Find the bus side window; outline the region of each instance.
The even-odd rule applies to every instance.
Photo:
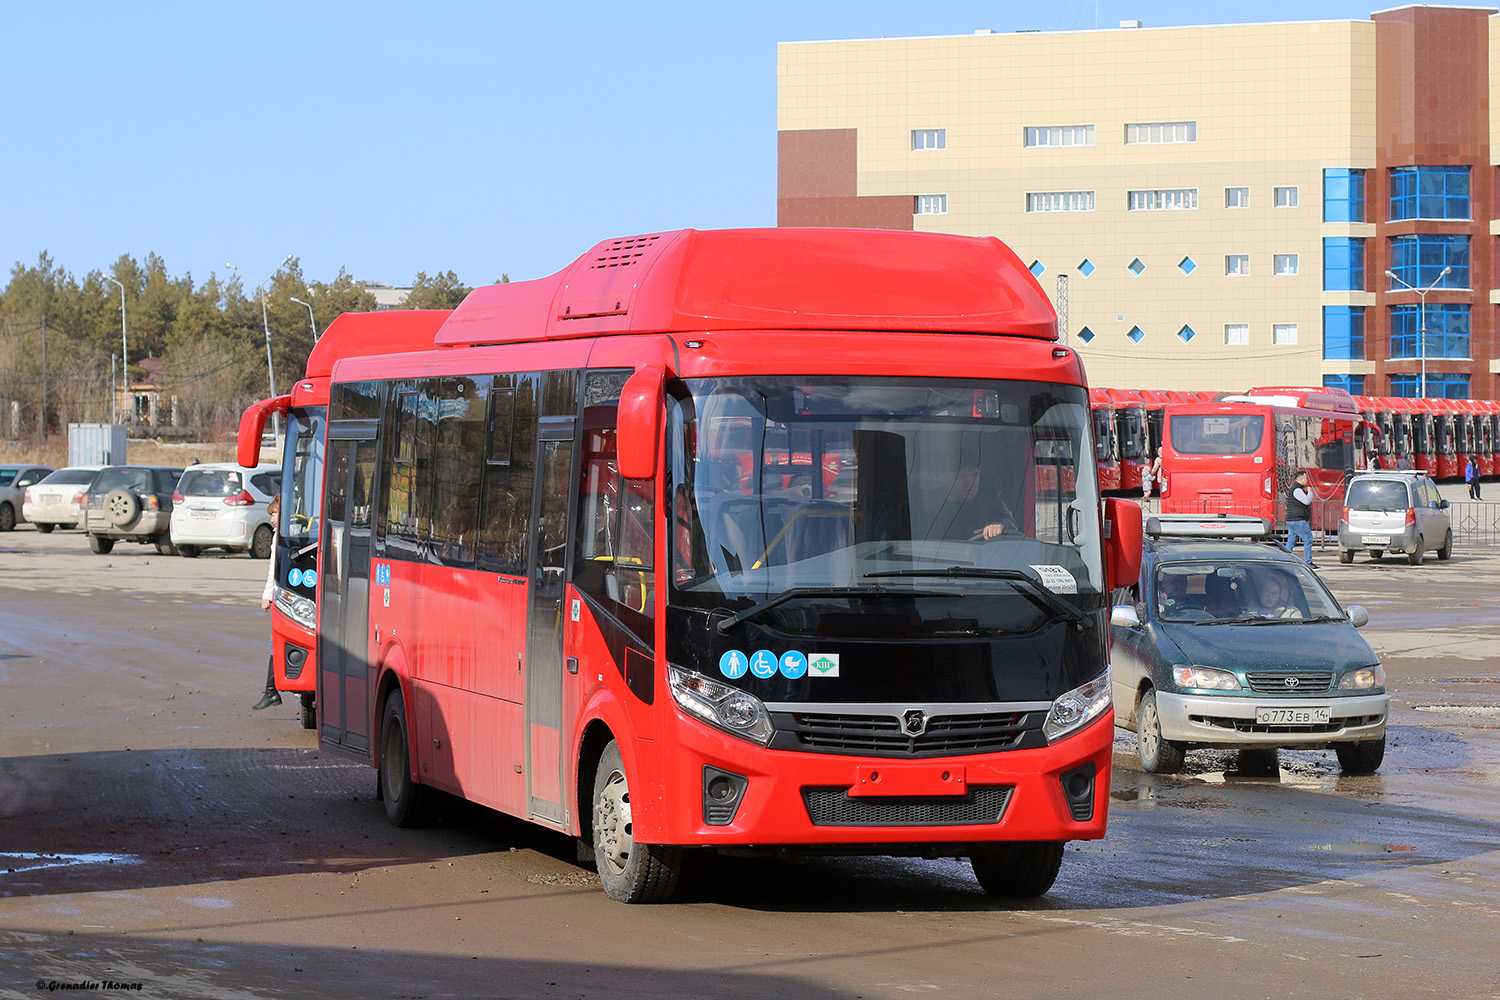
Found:
[[[536,374],[496,375],[489,399],[482,482],[479,550],[475,561],[481,570],[516,576],[527,575],[531,527],[538,385]]]

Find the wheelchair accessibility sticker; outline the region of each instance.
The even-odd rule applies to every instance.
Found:
[[[779,667],[779,661],[775,654],[767,650],[763,649],[755,652],[750,660],[750,671],[757,678],[766,679],[775,675]]]
[[[309,569],[304,571],[293,568],[288,574],[288,582],[290,586],[297,587],[295,586],[315,587],[317,580],[317,574],[316,570]]]

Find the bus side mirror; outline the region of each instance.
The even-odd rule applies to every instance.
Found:
[[[1142,556],[1143,530],[1141,508],[1137,502],[1117,498],[1109,498],[1104,501],[1103,522],[1104,540],[1105,590],[1131,586],[1138,581]]]
[[[289,411],[291,399],[290,394],[259,401],[250,405],[242,415],[238,429],[236,458],[242,467],[254,469],[259,463],[262,440],[266,420],[274,413],[285,413]]]
[[[622,391],[618,410],[617,465],[621,476],[628,479],[647,479],[655,477],[664,406],[664,368],[658,364],[638,369],[627,381]]]

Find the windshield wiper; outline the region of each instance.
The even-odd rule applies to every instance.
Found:
[[[979,568],[952,566],[945,569],[920,569],[879,571],[862,574],[866,578],[903,577],[935,577],[955,579],[992,579],[1003,580],[1015,585],[1020,592],[1044,611],[1049,611],[1071,618],[1079,630],[1092,629],[1096,623],[1080,609],[1038,584],[1033,577],[1019,570]]]
[[[1310,619],[1303,618],[1289,618],[1269,617],[1262,615],[1249,615],[1240,617],[1207,620],[1193,622],[1193,626],[1233,624],[1240,625],[1306,624]]]
[[[789,601],[809,597],[827,597],[914,596],[954,596],[949,591],[923,591],[903,589],[898,590],[879,586],[859,587],[805,587],[791,588],[763,601],[757,603],[717,622],[716,627],[721,634],[727,634],[729,630],[739,623]]]

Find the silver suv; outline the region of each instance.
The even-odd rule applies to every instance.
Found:
[[[1339,531],[1339,557],[1341,563],[1352,563],[1356,549],[1366,549],[1372,560],[1380,560],[1386,551],[1405,554],[1410,564],[1420,565],[1427,551],[1435,551],[1439,559],[1448,560],[1452,551],[1452,535],[1448,500],[1443,500],[1425,472],[1392,472],[1361,473],[1352,479],[1347,490]]]

